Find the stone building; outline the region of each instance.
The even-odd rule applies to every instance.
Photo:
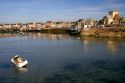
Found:
[[[109,11],[108,15],[103,17],[104,23],[104,25],[119,25],[120,23],[120,15],[118,11]]]
[[[87,27],[88,28],[92,28],[94,25],[94,20],[91,18],[90,18],[86,20],[85,24]]]
[[[29,22],[31,23],[27,23],[27,28],[30,30],[35,30],[36,28],[36,23],[35,23]]]
[[[3,29],[3,25],[1,23],[0,25],[0,29]]]
[[[53,22],[51,21],[47,21],[46,24],[46,28],[52,28],[53,26]]]
[[[54,28],[62,28],[63,26],[63,22],[54,22],[54,26],[53,24]]]
[[[21,23],[15,23],[17,24],[12,24],[12,27],[15,29],[20,29],[22,27]]]
[[[70,28],[71,26],[71,22],[63,22],[62,27],[66,29],[66,28]]]
[[[85,20],[83,19],[79,19],[77,22],[77,27],[80,28],[84,28],[85,22]]]

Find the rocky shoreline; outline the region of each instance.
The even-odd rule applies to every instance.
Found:
[[[85,36],[90,37],[98,37],[102,38],[100,37],[107,38],[125,38],[125,27],[121,27],[113,28],[109,27],[111,28],[107,27],[109,28],[105,27],[107,28],[91,28],[81,29],[83,30],[79,33],[81,34],[77,33],[81,36],[83,36],[87,37]],[[15,30],[0,30],[0,33],[3,34],[5,33],[10,34],[17,34],[21,32],[26,32],[24,33],[31,32],[36,32],[37,33],[38,32],[43,33],[58,34],[64,34],[76,35],[76,33],[74,34],[69,34],[72,32],[70,30],[66,29],[44,29],[42,30],[29,30],[25,31]]]
[[[95,28],[83,29],[80,34],[82,36],[91,36],[98,37],[111,38],[125,38],[125,27],[120,28],[122,27],[118,28]]]

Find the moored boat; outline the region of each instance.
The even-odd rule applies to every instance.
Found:
[[[70,35],[79,35],[80,34],[81,28],[76,27],[72,27],[69,31]]]

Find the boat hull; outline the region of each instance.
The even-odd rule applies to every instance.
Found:
[[[13,58],[12,57],[11,62],[17,67],[23,67],[27,65],[28,63],[28,61],[26,60],[22,61],[22,62],[17,64]]]

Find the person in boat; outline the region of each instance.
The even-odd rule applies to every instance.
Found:
[[[18,64],[22,62],[23,61],[21,57],[17,56],[15,58],[14,56],[14,61]]]

